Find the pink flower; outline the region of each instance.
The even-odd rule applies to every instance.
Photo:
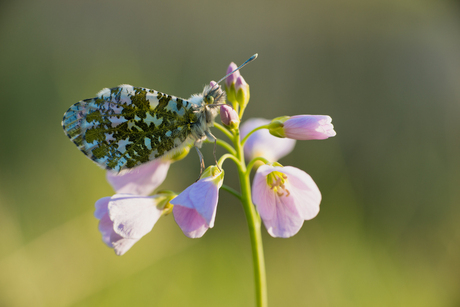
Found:
[[[276,137],[270,134],[267,129],[261,129],[252,134],[245,143],[244,148],[245,157],[250,160],[256,157],[263,157],[272,162],[277,161],[291,152],[294,148],[296,141],[292,139],[289,139]],[[243,138],[250,132],[256,128],[270,123],[270,120],[259,118],[252,118],[243,123],[240,128],[241,138]]]
[[[253,183],[253,201],[262,219],[267,230],[271,236],[285,238],[293,236],[299,231],[303,224],[304,220],[309,220],[313,218],[318,214],[321,198],[321,194],[315,183],[309,175],[298,168],[267,165],[260,166],[255,175]]]
[[[132,247],[139,239],[152,230],[153,226],[162,215],[167,213],[168,209],[168,202],[171,197],[165,194],[160,194],[148,197],[126,194],[117,194],[111,197],[105,197],[97,201],[95,205],[96,209],[94,214],[96,218],[100,220],[99,225],[99,231],[101,232],[104,243],[113,249],[117,255],[122,255]]]
[[[233,85],[234,86],[237,79],[240,75],[240,74],[239,70],[228,76],[225,80],[226,87],[229,88]],[[233,62],[232,61],[227,69],[226,75],[238,68],[238,66]]]
[[[237,113],[231,106],[224,104],[220,106],[220,114],[221,120],[224,125],[228,126],[233,129],[237,128],[240,122],[239,117]]]
[[[201,179],[194,183],[186,189],[175,198],[169,202],[174,205],[173,212],[175,220],[186,236],[193,238],[198,238],[203,236],[207,229],[213,227],[217,208],[219,188],[222,186],[224,173],[215,166],[209,166],[203,173]]]
[[[287,116],[276,118],[272,121],[271,126],[269,130],[271,134],[280,137],[285,137],[298,140],[320,140],[335,136],[336,133],[331,122],[332,120],[330,116],[324,115],[297,115],[291,117]]]

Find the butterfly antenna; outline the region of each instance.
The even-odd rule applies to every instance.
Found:
[[[231,75],[242,68],[246,65],[253,61],[254,60],[258,57],[258,54],[256,53],[247,60],[241,65],[237,68],[222,78],[217,82],[215,86],[224,80],[229,76]]]

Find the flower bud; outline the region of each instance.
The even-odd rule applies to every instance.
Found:
[[[227,98],[230,102],[235,103],[236,103],[236,97],[235,84],[237,79],[240,75],[240,71],[237,71],[232,74],[226,78],[225,83]],[[227,70],[226,74],[228,74],[235,70],[238,67],[233,61],[229,66]]]
[[[284,137],[299,140],[320,140],[335,136],[336,134],[331,123],[332,120],[330,116],[324,115],[299,115],[291,117],[287,116],[274,118],[270,124],[269,131],[272,135],[279,137]]]
[[[210,87],[213,88],[216,84],[217,86],[217,82],[213,81],[210,82]]]
[[[237,128],[240,122],[239,117],[237,113],[231,106],[227,105],[223,104],[225,105],[221,105],[220,110],[220,114],[222,123],[227,126],[233,129]]]
[[[249,102],[250,96],[249,86],[246,82],[242,76],[239,76],[236,81],[235,86],[236,95],[236,99],[241,108],[244,108],[247,104]]]

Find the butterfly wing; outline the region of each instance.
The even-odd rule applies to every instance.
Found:
[[[193,141],[190,126],[197,118],[198,107],[186,100],[165,94],[154,90],[126,85],[109,89],[105,89],[98,93],[97,97],[80,101],[70,107],[64,115],[62,125],[66,134],[84,154],[104,168],[116,171],[134,167],[162,156],[179,147],[188,144]]]

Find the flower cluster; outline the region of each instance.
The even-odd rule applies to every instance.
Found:
[[[294,167],[281,165],[277,161],[292,151],[297,140],[320,140],[335,136],[335,132],[329,116],[321,115],[302,115],[277,117],[271,120],[256,118],[251,119],[240,125],[240,120],[249,101],[250,95],[249,86],[237,70],[225,80],[226,93],[230,104],[221,106],[220,111],[222,125],[215,125],[232,140],[233,146],[218,139],[217,143],[230,151],[219,159],[218,163],[207,168],[198,180],[179,194],[169,191],[154,192],[165,179],[171,163],[178,161],[188,154],[189,147],[174,155],[159,158],[130,170],[118,173],[108,172],[107,179],[116,192],[115,196],[102,198],[96,202],[95,216],[99,221],[99,228],[104,242],[115,251],[117,255],[122,255],[142,237],[152,230],[159,218],[172,212],[175,220],[185,235],[191,238],[200,238],[214,224],[219,196],[219,189],[223,186],[224,176],[222,165],[228,157],[235,161],[239,172],[248,182],[252,167],[256,168],[249,199],[230,188],[225,189],[255,208],[270,236],[286,238],[294,235],[300,230],[304,221],[314,218],[318,213],[322,194],[313,180],[306,172]],[[230,73],[238,67],[232,62],[226,73]],[[239,155],[244,151],[244,156]]]

